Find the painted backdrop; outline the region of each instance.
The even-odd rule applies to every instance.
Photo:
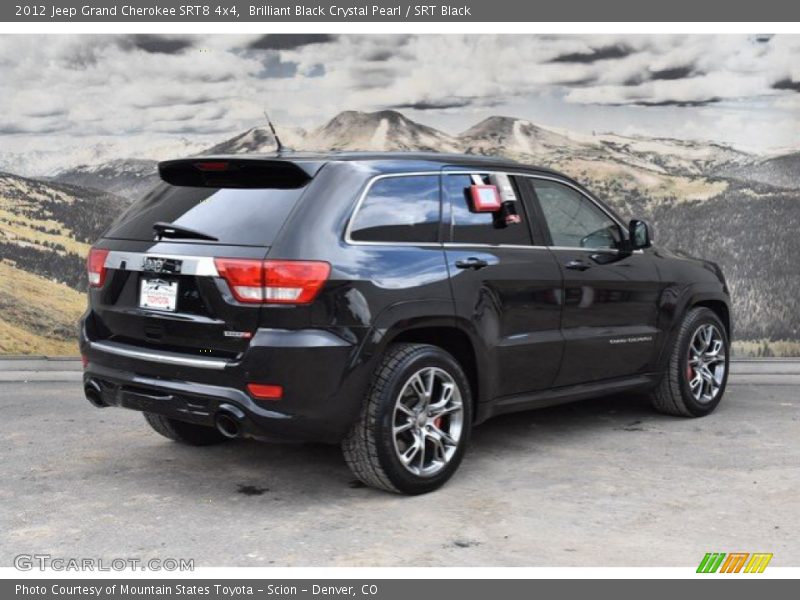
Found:
[[[281,35],[251,36],[0,36],[0,354],[77,354],[75,322],[85,307],[83,259],[90,245],[116,214],[155,183],[155,161],[204,151],[225,152],[271,151],[275,142],[264,126],[263,112],[268,109],[286,145],[302,150],[433,150],[502,155],[559,169],[583,181],[626,217],[641,216],[654,223],[657,243],[721,262],[729,281],[735,305],[737,352],[750,355],[800,354],[800,266],[800,36],[577,36],[463,36],[459,35],[385,36]]]

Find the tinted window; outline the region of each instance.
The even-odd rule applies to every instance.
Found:
[[[531,245],[531,238],[527,219],[521,201],[517,200],[517,210],[522,222],[506,226],[496,213],[474,213],[470,211],[469,196],[469,188],[472,184],[471,176],[467,175],[446,175],[444,179],[444,188],[447,199],[451,202],[453,217],[453,242],[466,243],[520,245]]]
[[[111,227],[105,237],[119,239],[154,240],[153,224],[159,222],[170,223],[204,233],[218,239],[216,243],[236,245],[270,245],[302,193],[304,189],[240,189],[188,187],[179,187],[163,184],[132,205]]]
[[[619,229],[615,222],[580,192],[560,183],[533,179],[533,183],[541,208],[550,231],[553,245],[567,247],[606,248],[615,248],[619,239]]]
[[[435,175],[409,176],[388,177],[376,180],[371,186],[354,218],[350,232],[352,240],[359,241],[396,242],[438,242],[438,231],[440,219],[439,177]]]

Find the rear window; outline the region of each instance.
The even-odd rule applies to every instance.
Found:
[[[167,223],[216,238],[212,243],[232,245],[271,245],[302,193],[304,189],[243,189],[192,187],[179,187],[162,184],[133,205],[118,218],[105,235],[105,238],[133,240],[154,240],[154,223]],[[172,235],[170,239],[183,242],[183,238]],[[188,238],[184,241],[202,241]]]
[[[439,179],[438,175],[421,175],[411,176],[403,175],[382,178],[374,182],[355,216],[351,225],[351,239],[355,241],[417,243],[429,243],[437,241],[440,221],[440,204]]]

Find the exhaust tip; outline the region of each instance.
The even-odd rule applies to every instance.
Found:
[[[103,408],[109,405],[103,401],[100,387],[98,383],[92,380],[85,384],[84,389],[85,396],[92,405],[98,408]]]
[[[244,415],[241,410],[229,405],[223,405],[220,408],[215,419],[215,426],[220,433],[227,438],[239,438],[242,434],[242,422],[244,419]]]

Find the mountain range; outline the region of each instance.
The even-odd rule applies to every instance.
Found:
[[[491,116],[455,136],[416,122],[396,111],[362,112],[346,110],[319,127],[308,131],[294,128],[279,131],[284,146],[300,151],[405,151],[416,150],[501,155],[528,163],[558,169],[578,179],[617,209],[623,217],[642,216],[653,221],[658,243],[721,262],[731,285],[738,338],[800,341],[800,317],[794,307],[800,287],[800,273],[788,268],[800,247],[796,232],[800,223],[800,152],[765,157],[718,143],[598,132],[584,134],[548,127],[508,116]],[[45,177],[0,176],[0,268],[35,287],[34,282],[71,290],[63,295],[70,299],[84,287],[82,258],[89,244],[130,201],[144,193],[158,181],[155,160],[120,156],[52,171]],[[27,330],[40,347],[65,341],[56,327],[43,331],[22,309],[26,303],[14,300],[14,288],[0,287],[0,310],[13,316],[9,323],[17,328],[11,342],[2,342],[7,333],[0,330],[0,352],[29,353],[31,348],[20,342]],[[273,153],[276,149],[275,138],[267,127],[256,127],[214,144],[197,154]],[[66,307],[60,325],[67,326],[74,314]],[[6,167],[0,153],[0,169]]]

